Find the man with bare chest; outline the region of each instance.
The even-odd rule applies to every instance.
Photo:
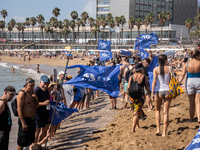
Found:
[[[35,132],[36,128],[35,119],[34,117],[36,113],[36,110],[39,105],[39,103],[36,95],[33,89],[34,89],[35,85],[35,81],[31,78],[27,78],[25,82],[24,88],[21,89],[18,94],[17,99],[17,109],[19,117],[18,122],[19,127],[18,131],[18,135],[17,144],[18,142],[17,150],[23,150],[23,147],[26,147],[30,145],[34,142],[35,138]]]

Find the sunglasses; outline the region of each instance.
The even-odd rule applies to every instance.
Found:
[[[32,79],[33,80],[27,81],[26,80],[26,84],[30,83],[34,83],[36,81]]]

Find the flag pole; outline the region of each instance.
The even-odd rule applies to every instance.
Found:
[[[53,122],[55,115],[55,114],[57,107],[59,98],[60,100],[60,95],[61,94],[59,94],[57,99],[56,102],[56,104],[53,115],[51,119],[50,127],[48,132],[50,133]],[[68,65],[71,52],[72,51],[70,51],[67,61],[64,73],[63,80],[62,78],[61,89],[60,87],[59,93],[60,93],[61,93],[63,81],[64,81],[65,76],[67,69],[67,67]],[[48,136],[45,144],[45,148],[46,148],[48,140]]]

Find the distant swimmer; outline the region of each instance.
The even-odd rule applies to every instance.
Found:
[[[28,58],[28,62],[29,64],[31,59],[29,54]]]
[[[37,70],[37,74],[41,73],[40,72],[39,69],[39,65],[38,63],[36,68]]]
[[[24,54],[23,59],[23,64],[26,60],[26,56]]]
[[[15,73],[15,69],[12,65],[11,71],[14,73]]]

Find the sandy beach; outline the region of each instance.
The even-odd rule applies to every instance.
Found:
[[[169,125],[166,137],[156,136],[155,134],[156,130],[155,113],[155,109],[149,112],[147,111],[147,107],[146,102],[144,106],[144,111],[148,116],[145,121],[140,120],[140,128],[136,129],[136,133],[131,132],[132,126],[132,112],[129,108],[125,109],[122,108],[124,103],[118,98],[117,104],[118,110],[110,110],[110,105],[107,93],[101,92],[101,97],[91,101],[91,108],[74,114],[68,118],[62,121],[61,129],[57,133],[49,142],[49,148],[56,150],[64,150],[69,149],[76,150],[80,149],[85,150],[94,150],[98,149],[101,150],[105,149],[116,150],[143,150],[180,149],[184,149],[191,142],[198,130],[199,126],[197,122],[196,113],[195,118],[193,123],[186,122],[189,118],[189,104],[188,97],[185,92],[179,96],[174,100],[172,101],[169,112]],[[1,62],[7,62],[17,64],[28,65],[45,64],[51,66],[60,66],[65,67],[67,60],[59,59],[36,58],[32,59],[30,63],[26,62],[24,64],[16,57],[1,56]],[[70,60],[69,65],[82,64],[86,65],[90,59],[81,60],[81,58],[77,58],[73,60]],[[163,117],[162,113],[163,109],[162,105],[161,114],[161,133],[163,126]]]

